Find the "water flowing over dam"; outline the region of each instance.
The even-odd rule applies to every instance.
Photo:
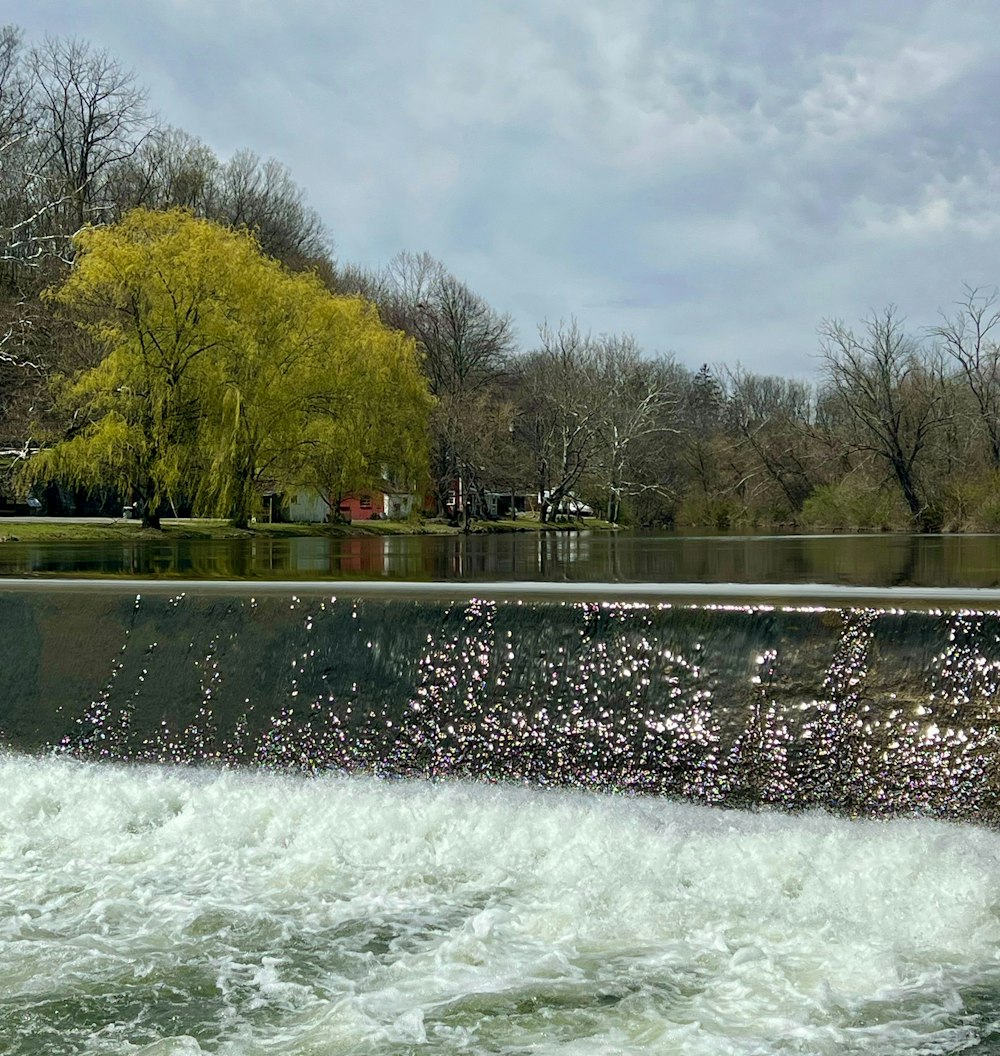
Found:
[[[1000,1031],[1000,945],[997,679],[1000,675],[1000,601],[995,592],[520,583],[432,584],[18,580],[0,580],[0,1050],[13,1056],[194,1056],[484,1054],[682,1053],[691,1056],[995,1053]]]
[[[997,682],[1000,677],[1000,613],[971,609],[881,608],[855,601],[843,606],[694,601],[614,600],[582,584],[568,597],[515,585],[506,591],[404,588],[371,592],[337,585],[164,585],[8,585],[0,614],[0,735],[15,750],[134,762],[220,763],[296,771],[357,771],[387,777],[452,777],[673,795],[709,803],[810,807],[873,815],[915,812],[992,822],[999,816]]]

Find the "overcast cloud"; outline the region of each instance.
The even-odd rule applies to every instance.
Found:
[[[931,324],[967,284],[991,286],[999,282],[1000,188],[1000,3],[907,0],[812,2],[801,0],[497,0],[256,0],[0,0],[1,20],[22,26],[29,41],[50,35],[83,37],[135,68],[162,120],[198,136],[224,158],[243,146],[286,163],[330,229],[338,259],[378,267],[400,249],[430,252],[517,324],[522,346],[532,346],[538,322],[573,316],[594,332],[632,332],[649,351],[670,351],[689,366],[722,361],[789,376],[814,373],[817,325],[826,316],[855,321],[872,309],[896,302],[914,327]]]

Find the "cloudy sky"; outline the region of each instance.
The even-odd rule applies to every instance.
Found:
[[[816,327],[825,316],[857,321],[870,310],[895,302],[914,328],[932,323],[970,285],[1000,284],[1000,0],[447,0],[0,0],[0,20],[21,26],[29,43],[47,35],[83,37],[133,67],[163,121],[197,135],[224,158],[244,146],[286,164],[330,229],[338,259],[377,267],[401,249],[429,252],[516,323],[522,345],[531,347],[539,321],[574,317],[593,332],[632,332],[650,352],[671,352],[687,365],[726,362],[765,372],[808,377],[816,371]]]

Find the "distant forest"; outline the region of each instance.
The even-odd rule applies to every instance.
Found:
[[[45,292],[63,281],[73,265],[74,235],[84,227],[119,223],[133,208],[183,210],[254,235],[264,252],[293,272],[313,272],[333,293],[360,296],[375,304],[382,322],[415,340],[432,396],[429,490],[442,511],[457,483],[472,514],[485,513],[488,492],[540,496],[548,516],[574,498],[614,522],[760,529],[777,526],[939,530],[1000,530],[1000,306],[995,289],[946,290],[939,326],[914,333],[891,305],[855,323],[818,319],[816,382],[753,373],[735,363],[687,368],[670,355],[646,353],[629,334],[591,334],[574,320],[542,323],[534,335],[516,335],[510,319],[429,255],[404,251],[375,271],[335,259],[332,238],[283,163],[245,150],[224,161],[193,135],[158,122],[142,84],[110,54],[83,41],[54,38],[32,43],[9,25],[0,30],[0,441],[8,493],[22,456],[66,437],[77,425],[60,408],[52,381],[91,368],[100,351]],[[392,403],[372,408],[372,415],[392,415]]]

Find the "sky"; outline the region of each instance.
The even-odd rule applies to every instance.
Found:
[[[224,159],[243,147],[283,162],[328,227],[338,261],[379,268],[399,251],[428,252],[515,324],[522,348],[535,347],[539,323],[574,319],[593,333],[632,334],[649,353],[670,353],[694,370],[704,362],[808,379],[819,371],[817,330],[824,318],[855,322],[894,303],[915,332],[932,325],[962,296],[963,284],[991,289],[1000,282],[1000,106],[1000,0],[492,0],[0,0],[0,22],[18,24],[30,45],[47,35],[85,39],[134,69],[161,121],[196,135]]]

